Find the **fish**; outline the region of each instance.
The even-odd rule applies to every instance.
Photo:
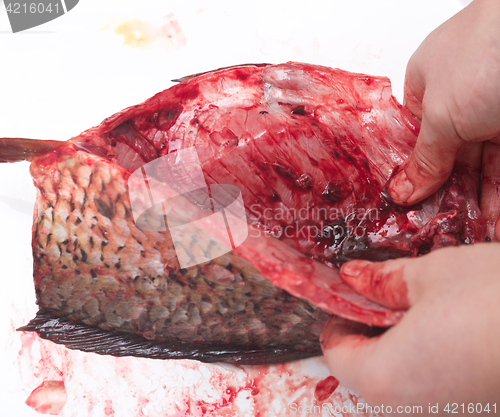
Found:
[[[275,363],[320,355],[319,334],[332,314],[344,321],[365,323],[367,334],[376,334],[404,318],[405,311],[386,308],[360,296],[340,279],[339,266],[352,259],[383,260],[421,255],[446,246],[477,243],[485,240],[485,222],[478,205],[476,184],[466,167],[457,165],[445,185],[422,203],[407,208],[394,205],[387,194],[386,184],[413,150],[419,130],[419,121],[393,97],[389,79],[310,64],[291,62],[283,64],[252,64],[223,68],[178,79],[177,84],[139,104],[125,109],[67,141],[0,138],[0,162],[31,161],[30,170],[37,192],[33,228],[34,285],[40,310],[35,318],[20,330],[37,332],[40,336],[73,349],[118,356],[138,356],[162,359],[188,358],[202,361],[247,364]],[[200,217],[197,209],[215,215],[216,198],[199,192],[223,185],[237,191],[244,204],[245,238],[221,252],[211,239],[222,239],[222,230],[209,220],[177,241],[164,209],[168,199],[153,206],[152,186],[143,187],[143,194],[133,194],[140,181],[155,181],[162,173],[156,161],[168,159],[179,173],[181,156],[193,148],[197,169],[205,188],[186,190],[172,176],[163,185],[174,194],[186,197],[176,208],[177,221],[183,224]],[[140,224],[137,200],[145,211],[161,210],[147,221],[157,224],[152,229]],[[203,260],[184,267],[181,253],[201,253]]]

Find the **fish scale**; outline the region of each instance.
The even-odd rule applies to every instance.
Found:
[[[318,353],[317,334],[329,316],[306,301],[293,297],[270,283],[245,261],[231,253],[202,265],[180,270],[170,235],[165,232],[143,232],[134,225],[128,200],[122,197],[127,191],[127,172],[93,155],[78,151],[55,160],[50,154],[50,166],[45,164],[43,157],[31,166],[35,183],[44,184],[46,196],[38,199],[38,215],[34,224],[34,255],[35,285],[40,305],[60,317],[114,331],[141,335],[149,340],[164,341],[173,337],[183,342],[200,343],[217,345],[230,343],[242,349],[271,347],[292,348],[308,353]],[[87,171],[87,181],[65,174],[69,170],[76,172]],[[101,201],[103,188],[106,193],[106,211],[96,202]],[[85,195],[84,201],[76,202],[74,195]],[[63,235],[56,230],[66,230]]]

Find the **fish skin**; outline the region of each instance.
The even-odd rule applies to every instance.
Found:
[[[475,185],[469,175],[458,167],[445,186],[425,202],[410,208],[395,207],[384,194],[385,184],[412,151],[420,124],[392,96],[389,79],[305,64],[289,63],[277,65],[243,66],[187,77],[183,82],[135,106],[123,110],[50,152],[43,146],[33,146],[21,140],[0,145],[0,161],[32,159],[31,171],[38,190],[33,242],[35,288],[40,306],[54,315],[108,331],[138,335],[150,341],[167,341],[172,336],[182,342],[219,347],[226,342],[227,346],[264,352],[273,347],[287,349],[286,359],[319,353],[318,335],[330,312],[371,325],[388,326],[397,322],[405,312],[392,311],[360,297],[340,280],[336,267],[353,258],[380,260],[402,256],[415,256],[446,245],[478,242],[484,238],[484,221],[478,207]],[[168,233],[141,231],[133,224],[125,181],[133,171],[158,157],[195,145],[208,184],[232,184],[241,189],[250,225],[280,238],[250,239],[232,253],[181,272]],[[279,227],[347,224],[351,220],[369,233],[362,240],[351,234],[341,240],[289,238],[274,233]],[[307,207],[326,207],[342,213],[331,221],[296,218],[296,212]],[[374,208],[381,218],[357,220],[358,213]],[[286,213],[285,220],[275,214],[280,210]],[[268,361],[280,361],[279,354]],[[205,307],[207,316],[200,319]]]
[[[306,352],[319,353],[318,336],[330,314],[274,286],[247,262],[231,253],[194,267],[180,269],[169,234],[164,232],[142,232],[134,223],[127,194],[128,171],[103,159],[85,152],[69,149],[65,152],[37,158],[31,166],[31,173],[39,190],[33,229],[34,279],[39,305],[59,317],[116,332],[139,335],[146,339],[158,342],[176,340],[210,347],[228,345],[243,350],[292,349],[301,357]]]

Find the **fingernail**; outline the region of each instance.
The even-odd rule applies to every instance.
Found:
[[[356,278],[360,276],[364,268],[372,264],[372,262],[360,260],[355,260],[357,261],[352,261],[345,264],[341,267],[341,275],[343,275],[350,278]]]
[[[410,198],[414,191],[413,185],[408,178],[407,173],[403,170],[391,179],[389,183],[389,192],[392,199],[397,201],[401,201],[405,203]]]

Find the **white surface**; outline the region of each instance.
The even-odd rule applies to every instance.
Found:
[[[136,104],[171,85],[171,79],[194,73],[240,63],[302,61],[392,78],[394,93],[401,102],[405,65],[413,51],[429,32],[460,9],[464,2],[448,0],[391,0],[293,1],[289,0],[240,2],[232,1],[144,1],[138,2],[82,0],[68,15],[28,31],[12,35],[4,7],[0,8],[0,137],[21,137],[64,140],[100,123],[105,117],[130,105]],[[2,288],[0,292],[0,393],[1,415],[31,416],[38,415],[24,404],[26,398],[46,374],[35,374],[37,364],[19,358],[20,335],[12,330],[24,323],[36,313],[32,276],[30,240],[32,212],[35,195],[26,163],[0,165],[0,277]],[[168,50],[158,45],[150,48],[134,48],[123,45],[123,38],[112,31],[121,22],[134,19],[147,20],[158,26],[171,11],[175,15],[186,38],[186,45],[174,50]],[[89,374],[100,371],[101,381],[91,386],[90,378],[69,378],[69,388],[86,389],[96,398],[107,390],[108,397],[125,400],[135,395],[117,379],[113,363],[100,358],[89,364],[100,369],[88,369]],[[133,370],[133,375],[144,382],[144,395],[150,395],[148,407],[142,407],[142,416],[167,415],[161,405],[166,395],[177,395],[153,388],[162,386],[162,372],[152,372],[157,365],[145,360]],[[83,400],[75,401],[75,392],[68,392],[68,406],[62,411],[64,416],[100,416],[99,412],[80,408]],[[183,371],[170,362],[162,368],[174,382]],[[85,362],[90,355],[72,354],[75,361]],[[115,416],[132,415],[115,407]],[[327,374],[320,362],[318,374]],[[223,374],[226,368],[211,367]]]

